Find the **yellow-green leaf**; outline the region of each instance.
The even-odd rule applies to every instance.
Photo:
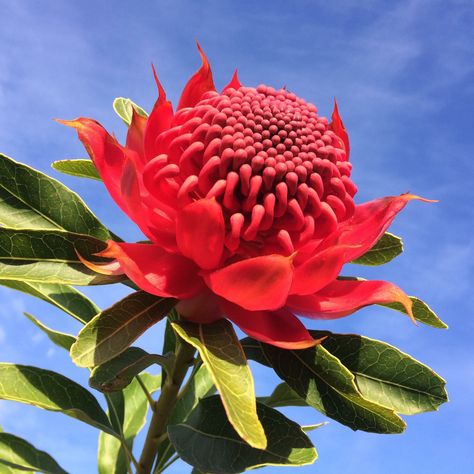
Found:
[[[201,325],[185,322],[173,322],[172,326],[179,335],[198,350],[203,361],[210,373],[219,392],[228,417],[230,422],[237,432],[250,446],[260,449],[264,449],[267,443],[266,436],[257,414],[254,381],[243,350],[232,326],[227,320],[220,320],[214,323]]]

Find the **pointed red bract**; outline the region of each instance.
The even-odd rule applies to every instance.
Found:
[[[166,94],[159,80],[153,65],[152,66],[153,72],[158,91],[158,98],[147,120],[144,135],[144,152],[146,161],[150,160],[157,155],[155,143],[158,136],[163,132],[170,128],[173,117],[173,110],[171,102],[166,100]]]
[[[405,206],[409,201],[414,199],[429,202],[433,202],[409,193],[398,196],[394,196],[386,197],[371,201],[357,206],[353,217],[340,225],[338,244],[351,245],[356,246],[347,253],[348,261],[354,260],[370,249],[381,237],[390,225],[396,216]]]
[[[347,160],[349,160],[350,150],[350,146],[348,134],[345,128],[341,118],[339,114],[338,107],[336,99],[334,99],[334,107],[332,115],[332,120],[331,127],[334,132],[342,141],[345,147]]]
[[[198,268],[192,261],[182,256],[168,253],[156,245],[146,244],[120,243],[109,241],[107,249],[97,254],[99,256],[116,259],[120,264],[121,270],[139,287],[148,292],[159,296],[179,298],[190,298],[202,291],[204,287],[202,280],[197,274]]]
[[[202,199],[188,205],[178,212],[176,224],[176,234],[178,246],[182,254],[191,259],[202,269],[209,270],[216,268],[221,261],[224,248],[225,230],[224,218],[221,207],[214,199]]]
[[[147,121],[147,118],[144,117],[136,112],[135,108],[132,105],[132,120],[128,130],[126,141],[126,148],[133,150],[138,154],[142,163],[146,162],[145,161],[144,150],[144,138]]]
[[[209,273],[204,277],[207,284],[212,291],[226,299],[239,305],[248,310],[272,310],[281,308],[284,304],[292,281],[293,267],[291,258],[279,255],[268,255],[243,260],[229,265],[216,271]]]
[[[232,88],[237,90],[238,89],[243,86],[242,85],[238,78],[238,72],[236,68],[231,80],[223,89],[223,91]]]
[[[335,280],[317,293],[313,295],[299,296],[295,295],[288,297],[287,306],[293,311],[302,315],[318,319],[334,319],[346,316],[367,305],[397,302],[402,304],[412,319],[412,302],[405,292],[395,285],[389,282],[383,281]]]
[[[198,49],[202,60],[202,64],[200,68],[190,79],[184,88],[178,105],[177,110],[187,107],[192,107],[198,103],[204,93],[216,90],[213,80],[211,68],[206,57],[198,42],[197,44]]]
[[[239,306],[222,300],[221,305],[223,313],[243,331],[249,336],[262,342],[276,346],[284,349],[295,350],[308,348],[317,345],[320,341],[313,338],[299,319],[286,309],[281,309],[277,311],[249,311]]]

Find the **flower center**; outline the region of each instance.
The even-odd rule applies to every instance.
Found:
[[[278,90],[262,85],[256,88],[241,87],[237,90],[230,88],[221,93],[207,92],[195,107],[182,109],[175,116],[171,129],[159,136],[156,143],[161,154],[152,160],[147,167],[148,183],[152,193],[160,188],[159,176],[167,180],[165,188],[169,189],[171,179],[176,185],[178,205],[184,205],[199,197],[215,198],[221,203],[228,228],[226,246],[235,251],[242,243],[274,239],[290,249],[313,238],[320,238],[334,230],[338,223],[351,217],[354,211],[353,197],[357,190],[350,178],[351,165],[347,160],[343,142],[332,130],[326,118],[318,117],[316,107],[284,89]]]

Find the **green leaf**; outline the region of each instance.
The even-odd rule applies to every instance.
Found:
[[[394,411],[363,398],[356,385],[354,375],[342,364],[340,360],[331,354],[320,344],[312,348],[301,350],[284,350],[259,342],[266,357],[277,374],[301,397],[310,405],[324,414],[353,429],[379,433],[401,433],[405,428],[405,423]]]
[[[301,426],[301,429],[305,432],[310,432],[320,428],[328,424],[328,422],[321,422],[319,423],[314,424],[310,425],[305,425]]]
[[[4,280],[0,279],[0,285],[19,291],[38,298],[53,305],[72,316],[79,321],[84,324],[93,318],[100,310],[95,304],[82,293],[68,285],[27,281]]]
[[[434,312],[426,303],[419,299],[415,297],[410,297],[413,303],[412,308],[414,318],[424,324],[437,328],[443,329],[447,329],[448,327]],[[389,303],[380,305],[400,312],[404,314],[408,314],[405,309],[400,303]]]
[[[69,351],[71,346],[75,342],[76,338],[72,335],[53,330],[44,325],[44,324],[30,314],[26,312],[22,313],[34,324],[45,333],[50,340],[55,344]]]
[[[334,334],[324,331],[311,331],[314,337],[328,336],[322,344],[326,350],[339,359],[355,376],[356,383],[364,398],[392,409],[399,413],[410,415],[423,412],[437,410],[439,406],[448,400],[445,388],[445,381],[426,366],[389,344],[362,336],[349,334]]]
[[[305,400],[298,395],[287,383],[281,383],[276,387],[271,395],[267,397],[262,397],[257,400],[266,405],[274,408],[290,406],[308,406]]]
[[[115,436],[117,435],[112,428],[105,413],[102,409],[93,395],[78,384],[60,374],[47,370],[29,366],[11,364],[7,363],[0,363],[0,399],[11,400],[36,406],[47,410],[60,412],[94,426]]]
[[[93,163],[90,159],[67,159],[55,161],[51,164],[52,168],[62,173],[74,176],[92,179],[100,181],[102,180],[96,168]]]
[[[168,420],[168,426],[174,425],[183,422],[197,405],[201,399],[215,393],[215,387],[211,376],[205,365],[199,365],[190,376],[190,380],[175,406]],[[175,450],[172,444],[167,439],[160,443],[157,458],[159,461],[157,466],[161,468],[171,457]]]
[[[210,373],[216,386],[219,391],[230,422],[242,438],[251,446],[262,449],[266,448],[266,440],[264,430],[257,416],[254,383],[246,358],[239,341],[231,324],[226,320],[219,320],[214,323],[202,325],[184,322],[172,322],[173,329],[186,341],[197,349],[203,361]]]
[[[88,208],[79,196],[58,181],[26,165],[19,163],[0,153],[0,223],[7,227],[19,229],[54,229],[92,236],[102,240],[110,239],[111,235],[106,228]]]
[[[373,247],[364,254],[350,263],[373,266],[382,265],[392,260],[403,252],[403,243],[401,238],[390,233],[386,232]]]
[[[124,388],[130,384],[134,377],[153,364],[158,364],[166,367],[170,361],[166,357],[154,354],[150,354],[138,347],[130,347],[121,354],[105,363],[94,368],[89,379],[89,385],[94,388],[102,392],[118,391]]]
[[[177,452],[182,459],[199,470],[208,473],[239,473],[252,468],[271,465],[290,466],[299,466],[311,464],[317,459],[317,453],[310,440],[297,424],[287,418],[279,412],[262,404],[257,404],[258,415],[263,425],[268,443],[268,448],[264,449],[252,448],[241,439],[227,419],[226,412],[218,396],[214,396],[201,400],[197,407],[186,421],[168,428],[169,436]]]
[[[81,254],[86,259],[101,261],[94,254],[104,250],[106,244],[92,237],[67,232],[40,230],[19,230],[0,228],[0,280],[15,280],[78,285],[109,284],[123,280],[122,276],[103,275],[94,272],[81,263],[77,253]]]
[[[132,119],[132,113],[133,107],[137,113],[145,118],[149,116],[143,109],[128,98],[119,97],[115,99],[113,103],[113,107],[118,116],[122,119],[127,126],[130,126]]]
[[[160,321],[176,303],[176,300],[169,298],[161,298],[143,291],[139,291],[129,295],[109,308],[101,312],[85,325],[78,335],[76,343],[71,347],[71,356],[74,363],[81,367],[93,367],[103,364],[117,356],[127,349],[134,341],[150,327]]]
[[[32,471],[26,471],[22,469],[12,468],[3,464],[0,463],[0,474],[36,474]]]
[[[122,433],[129,450],[132,451],[134,439],[146,423],[146,418],[149,407],[148,400],[138,380],[134,379],[131,384],[126,387],[121,394],[123,394],[123,415],[119,415]],[[98,461],[99,469],[99,474],[122,474],[127,472],[126,467],[129,463],[127,459],[127,455],[120,441],[113,437],[102,432],[99,437]],[[141,381],[151,395],[160,388],[161,382],[161,377],[145,373],[140,375]],[[119,393],[114,393],[107,396],[110,397],[119,395]],[[115,409],[109,402],[110,411]]]
[[[30,470],[37,472],[51,474],[67,474],[51,456],[45,452],[37,449],[30,443],[23,439],[8,433],[0,433],[0,463],[12,467],[17,468],[23,471]]]

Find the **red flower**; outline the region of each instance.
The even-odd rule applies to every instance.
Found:
[[[364,306],[376,303],[401,302],[411,316],[411,301],[399,287],[385,281],[349,281],[336,279],[343,265],[363,254],[374,245],[408,201],[417,197],[410,194],[383,198],[356,206],[352,200],[357,190],[350,177],[349,140],[335,104],[331,122],[317,115],[316,107],[284,89],[277,90],[262,85],[255,88],[241,86],[236,74],[221,93],[216,92],[209,63],[199,47],[203,65],[186,84],[175,113],[155,73],[159,95],[148,120],[134,112],[124,148],[97,122],[83,117],[64,123],[76,129],[112,197],[125,213],[137,224],[152,243],[119,243],[111,241],[101,256],[113,258],[115,268],[86,263],[99,272],[123,272],[143,290],[157,295],[179,299],[178,308],[183,317],[206,323],[225,316],[253,338],[284,348],[306,348],[316,343],[296,315],[327,319],[345,316]]]

